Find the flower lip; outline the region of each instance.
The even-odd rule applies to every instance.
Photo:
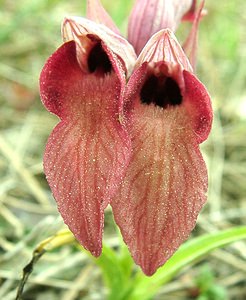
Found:
[[[110,16],[106,11],[99,0],[87,0],[87,10],[86,14],[87,18],[97,23],[106,25],[109,28],[117,34],[120,35],[120,31],[119,30]]]
[[[57,115],[61,121],[57,125],[49,138],[44,155],[44,170],[60,212],[64,220],[81,244],[95,256],[99,256],[101,252],[104,215],[103,211],[113,196],[124,175],[131,154],[130,140],[127,132],[118,119],[123,103],[122,95],[124,88],[121,76],[113,72],[99,79],[96,73],[99,67],[92,73],[83,73],[77,59],[77,50],[74,40],[62,45],[48,60],[40,75],[40,91],[43,103],[49,111]]]

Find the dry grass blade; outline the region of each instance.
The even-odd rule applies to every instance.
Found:
[[[11,165],[29,188],[35,198],[42,206],[46,206],[46,207],[50,205],[50,203],[46,195],[36,179],[35,178],[24,166],[14,151],[2,136],[0,134],[0,150],[2,153],[10,163]]]

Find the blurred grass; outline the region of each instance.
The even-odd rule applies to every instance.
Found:
[[[16,288],[22,269],[30,259],[33,250],[36,244],[62,227],[62,222],[58,215],[55,204],[44,177],[42,167],[42,156],[46,140],[57,120],[44,109],[39,100],[38,85],[39,74],[46,59],[61,44],[60,23],[65,15],[85,15],[85,1],[69,1],[21,0],[17,2],[12,0],[0,0],[0,299],[10,300],[15,298]],[[245,224],[246,216],[246,186],[245,182],[246,168],[246,67],[245,62],[246,47],[245,18],[246,4],[243,0],[231,1],[218,1],[206,0],[208,14],[202,22],[199,39],[198,60],[198,74],[207,87],[212,97],[215,114],[213,129],[210,138],[202,147],[209,169],[209,201],[198,222],[194,235],[231,227],[235,225]],[[63,300],[86,299],[103,299],[107,292],[102,285],[101,275],[98,269],[86,255],[77,251],[73,246],[68,246],[45,255],[36,267],[26,286],[24,299],[59,299]],[[173,282],[163,287],[156,299],[195,299],[194,293],[199,287],[194,279],[203,276],[203,265],[209,266],[213,277],[213,285],[217,285],[224,290],[227,299],[234,299],[238,300],[246,298],[246,253],[246,245],[241,241],[225,249],[216,251],[200,264],[191,268],[181,275]],[[132,1],[114,1],[104,0],[103,2],[122,30],[126,33],[127,15],[130,10]],[[110,211],[108,210],[106,220],[105,244],[114,245],[118,243],[112,223]]]

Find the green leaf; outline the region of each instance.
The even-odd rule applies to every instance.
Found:
[[[123,280],[122,273],[118,260],[116,253],[111,248],[104,246],[103,251],[100,257],[94,261],[100,266],[102,272],[105,283],[108,288],[110,292],[110,294],[109,299],[113,299],[114,295],[115,295],[119,294],[121,285]]]
[[[107,299],[110,300],[114,300],[127,299],[129,293],[131,293],[133,286],[131,282],[131,275],[133,263],[132,259],[125,245],[122,244],[119,251],[115,251],[108,247],[104,245],[102,255],[94,261],[100,266],[102,272],[105,283],[109,290],[109,293]]]
[[[127,300],[142,300],[151,299],[157,292],[161,286],[171,280],[177,273],[177,272],[190,265],[193,264],[203,257],[208,253],[215,249],[220,248],[226,245],[242,239],[246,239],[246,226],[239,226],[231,229],[218,232],[211,234],[207,234],[203,236],[195,238],[189,241],[182,245],[178,251],[167,261],[165,265],[158,270],[152,277],[147,277],[139,272],[136,277],[135,282],[135,287],[131,296],[128,296]]]

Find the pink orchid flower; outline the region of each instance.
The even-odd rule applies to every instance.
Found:
[[[211,127],[212,113],[209,94],[204,86],[195,76],[191,65],[182,48],[172,32],[185,16],[191,17],[194,1],[138,0],[131,15],[129,25],[129,37],[132,45],[120,35],[119,31],[98,0],[89,0],[87,13],[88,19],[76,17],[65,18],[62,28],[64,43],[47,61],[42,71],[40,79],[40,89],[42,101],[48,110],[59,117],[60,121],[51,134],[47,143],[44,158],[44,170],[62,217],[80,243],[95,256],[100,256],[102,249],[102,238],[105,208],[111,204],[115,220],[135,261],[147,275],[152,275],[175,251],[188,236],[195,225],[198,214],[206,200],[207,182],[207,170],[199,149],[199,144],[207,139]],[[194,42],[197,32],[199,14],[195,17],[188,44],[194,55]],[[137,59],[133,46],[139,54]]]

